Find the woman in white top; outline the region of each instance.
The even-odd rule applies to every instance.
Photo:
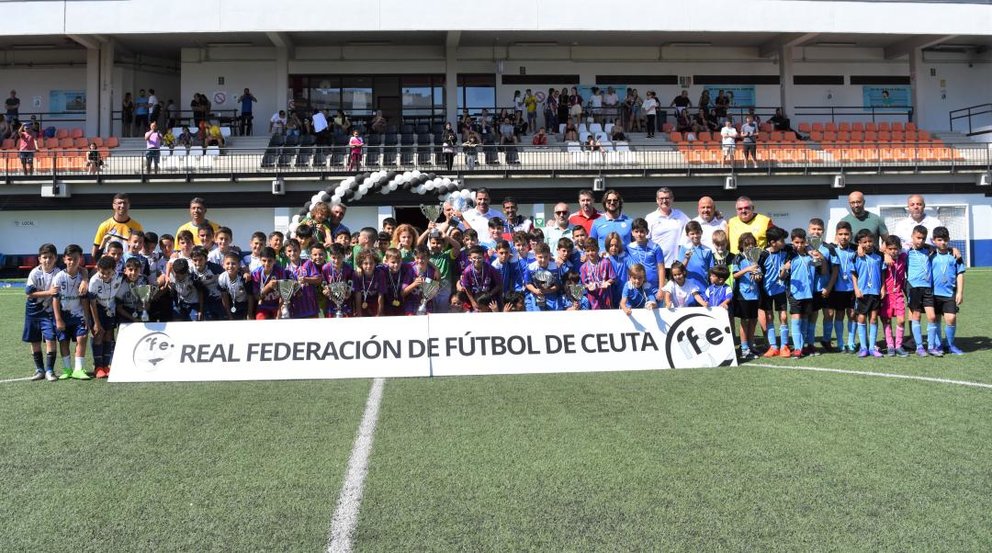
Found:
[[[734,161],[734,157],[738,133],[731,120],[729,118],[725,121],[724,126],[721,130],[721,138],[723,150],[723,163],[726,164],[728,163],[732,165]]]

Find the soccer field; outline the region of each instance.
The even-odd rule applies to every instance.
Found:
[[[984,310],[992,303],[992,271],[969,270],[958,341],[965,357],[860,359],[844,354],[753,362],[734,368],[638,372],[386,380],[374,433],[357,521],[349,544],[359,551],[676,550],[988,550],[992,541],[992,460],[992,322]],[[20,342],[24,290],[0,289],[0,422],[0,551],[325,551],[372,384],[369,380],[281,382],[109,384],[105,381],[27,382],[33,370],[28,347]]]

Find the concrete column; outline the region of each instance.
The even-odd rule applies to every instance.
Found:
[[[115,134],[113,123],[115,109],[118,109],[122,95],[115,94],[113,83],[115,48],[113,41],[107,41],[100,46],[100,74],[99,97],[98,134],[104,137]],[[122,133],[117,131],[118,136]]]
[[[922,85],[924,76],[922,72],[925,71],[923,59],[923,49],[915,46],[909,54],[910,68],[911,94],[911,104],[913,108],[912,121],[918,124],[925,121],[924,112],[926,108],[926,104],[923,100],[923,94]]]
[[[100,88],[100,50],[97,48],[87,48],[87,55],[86,80],[86,95],[87,107],[85,117],[85,130],[86,136],[96,136],[99,132]]]
[[[285,47],[277,47],[275,61],[275,105],[274,112],[279,110],[288,109],[289,102],[288,87],[288,65],[290,49]],[[257,116],[254,119],[254,125],[253,134],[258,134],[260,124],[263,132],[268,122],[268,116],[261,117]]]
[[[446,121],[451,122],[453,127],[457,129],[458,112],[457,101],[457,78],[458,74],[457,67],[457,49],[453,47],[446,47],[446,54],[445,106],[445,113]]]
[[[793,48],[790,46],[785,46],[779,49],[778,55],[778,59],[780,83],[780,106],[789,118],[794,118],[794,103],[790,94],[793,78],[793,61],[792,52]]]

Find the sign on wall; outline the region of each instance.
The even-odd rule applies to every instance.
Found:
[[[863,106],[866,110],[875,109],[897,109],[904,108],[911,105],[911,87],[905,86],[866,86],[861,87],[863,88]]]
[[[630,317],[619,310],[533,313],[445,314],[416,317],[129,324],[120,329],[110,379],[116,382],[327,379],[646,370],[737,365],[728,312],[722,309],[689,308],[674,310],[635,310]]]
[[[86,94],[85,90],[50,90],[49,97],[49,111],[55,113],[85,113],[86,109]]]

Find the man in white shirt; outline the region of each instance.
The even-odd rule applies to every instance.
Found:
[[[476,190],[475,205],[474,209],[464,212],[463,214],[465,222],[479,234],[480,239],[490,236],[488,224],[489,220],[495,217],[502,219],[502,213],[489,207],[490,203],[490,195],[488,189],[484,188],[480,188]]]
[[[674,194],[670,188],[662,187],[656,193],[656,201],[658,209],[648,214],[645,218],[649,228],[650,238],[662,251],[664,255],[666,269],[670,269],[672,262],[676,259],[678,252],[678,247],[684,233],[684,225],[689,222],[689,218],[679,209],[673,208]]]
[[[907,197],[907,217],[898,221],[895,226],[893,234],[899,237],[902,242],[903,249],[907,249],[910,245],[914,226],[921,225],[928,229],[927,243],[932,244],[932,233],[933,229],[939,226],[944,226],[939,218],[926,214],[926,206],[924,196],[917,194]]]
[[[728,118],[724,123],[724,126],[721,130],[721,137],[723,153],[723,163],[733,165],[736,142],[738,135],[737,131],[733,124],[732,120]]]
[[[727,223],[717,211],[714,200],[708,196],[701,197],[697,204],[697,216],[691,220],[699,222],[702,228],[702,236],[701,241],[703,245],[710,249],[714,249],[712,238],[713,232],[717,230],[722,230],[727,233]],[[683,234],[682,244],[688,244],[690,240]]]
[[[270,134],[283,134],[287,123],[287,118],[285,110],[280,110],[274,114],[270,120],[269,130]]]
[[[659,103],[656,98],[654,91],[646,91],[646,98],[642,104],[642,112],[646,115],[647,131],[647,138],[653,138],[657,129],[656,120],[656,113]]]
[[[326,145],[327,143],[328,131],[329,125],[326,117],[323,112],[318,109],[314,109],[312,114],[313,128],[316,138],[316,143],[319,145]]]

